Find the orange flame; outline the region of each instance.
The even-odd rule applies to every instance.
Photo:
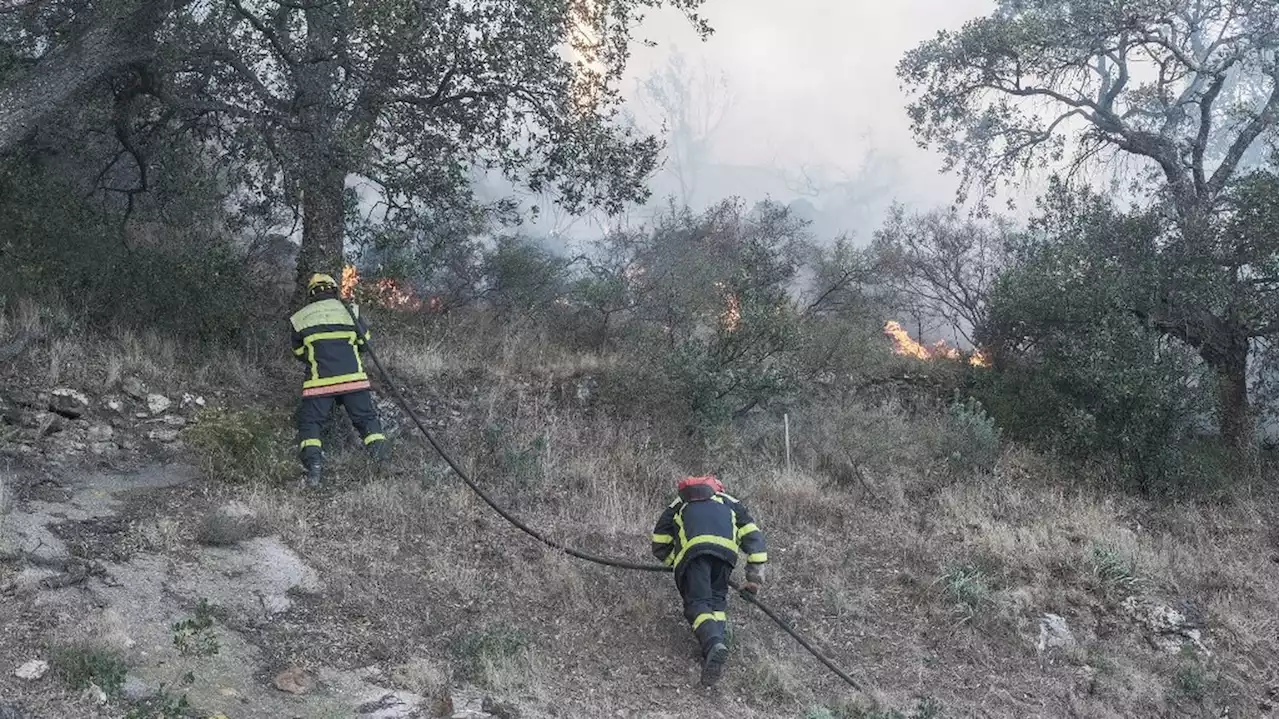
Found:
[[[403,286],[392,278],[380,278],[366,292],[376,304],[389,309],[416,311],[423,308],[424,303],[410,288]],[[360,283],[359,271],[352,265],[346,265],[343,270],[341,284],[341,294],[344,299],[350,300],[354,298],[356,286]],[[438,311],[442,305],[439,297],[432,297],[427,306],[433,311]]]
[[[359,273],[353,265],[348,264],[343,268],[340,286],[341,297],[346,300],[352,300],[354,297],[354,291],[356,286],[359,281]]]
[[[914,340],[904,328],[896,321],[891,320],[886,322],[883,331],[892,341],[894,346],[893,350],[896,355],[912,357],[922,360],[929,360],[944,358],[958,361],[962,359],[962,353],[957,348],[951,347],[942,340],[937,341],[932,347],[927,347]],[[967,359],[968,364],[977,367],[990,367],[990,361],[981,350],[976,350]]]
[[[731,333],[736,331],[739,327],[741,323],[741,314],[740,301],[737,295],[727,291],[724,283],[718,281],[713,284],[724,295],[725,305],[725,310],[718,316],[719,322],[722,328]]]

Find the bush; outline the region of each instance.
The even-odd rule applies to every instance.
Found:
[[[80,642],[52,647],[49,654],[50,665],[68,686],[75,691],[83,690],[92,684],[98,686],[109,696],[117,696],[123,687],[127,670],[127,666],[119,654],[106,648],[86,642]]]
[[[453,641],[450,648],[459,676],[490,689],[501,689],[493,684],[511,674],[521,674],[529,669],[527,660],[531,639],[525,631],[503,624],[499,624],[465,634]]]
[[[232,484],[242,484],[254,481],[277,483],[286,481],[297,472],[296,459],[288,449],[295,445],[290,429],[290,422],[279,414],[256,408],[237,410],[211,408],[201,411],[193,425],[184,430],[183,437],[196,454],[207,477]]]
[[[1001,431],[991,416],[987,414],[980,401],[973,397],[960,398],[959,394],[947,409],[943,433],[940,442],[939,452],[953,473],[989,473],[994,467],[1001,453]]]

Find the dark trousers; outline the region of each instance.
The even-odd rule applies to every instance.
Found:
[[[728,582],[734,566],[716,556],[702,555],[690,559],[677,579],[677,585],[684,604],[684,616],[689,622],[699,642],[704,656],[716,643],[723,642],[726,617]]]
[[[362,437],[366,446],[386,440],[369,390],[365,389],[343,394],[302,398],[297,408],[296,421],[301,460],[306,465],[320,460],[322,454],[321,433],[335,402],[341,403],[352,423]]]

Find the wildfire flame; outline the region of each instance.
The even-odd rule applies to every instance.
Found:
[[[883,331],[891,340],[894,346],[893,350],[896,355],[912,357],[922,360],[931,360],[942,358],[953,360],[960,360],[964,357],[957,348],[951,347],[944,341],[940,340],[930,347],[925,346],[914,340],[906,330],[897,321],[891,320],[886,322]],[[968,364],[977,367],[990,367],[990,361],[981,350],[977,350],[967,357]]]
[[[385,308],[409,311],[417,311],[423,309],[424,303],[411,288],[402,285],[392,278],[380,278],[366,291],[373,302]],[[346,265],[342,271],[341,294],[344,299],[350,300],[354,298],[356,286],[360,283],[359,271],[352,265]],[[431,311],[439,311],[442,306],[441,298],[433,296],[425,306]]]
[[[343,268],[340,286],[341,297],[345,300],[353,300],[355,287],[359,280],[359,273],[353,265],[347,265]]]
[[[741,314],[740,301],[738,296],[727,290],[724,283],[718,281],[713,284],[724,296],[725,306],[725,310],[718,316],[719,322],[722,328],[731,333],[736,331],[739,327],[741,323]]]

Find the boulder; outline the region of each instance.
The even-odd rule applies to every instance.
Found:
[[[271,682],[278,690],[292,694],[299,695],[310,692],[315,686],[315,679],[307,672],[301,668],[294,666],[277,673]]]
[[[44,677],[47,673],[49,669],[49,664],[45,661],[36,659],[32,659],[19,667],[14,672],[14,677],[28,681],[35,681]]]
[[[168,397],[161,394],[152,393],[147,395],[145,400],[149,411],[153,416],[161,414],[168,410],[172,404]]]
[[[1127,598],[1122,602],[1121,607],[1125,615],[1144,629],[1152,646],[1166,653],[1175,654],[1181,651],[1183,647],[1189,645],[1201,653],[1209,654],[1208,650],[1202,642],[1200,629],[1181,612],[1171,606],[1146,598],[1141,598],[1135,595]]]
[[[97,423],[89,427],[86,434],[86,441],[93,443],[101,443],[111,440],[114,434],[114,429],[110,424],[102,423]]]
[[[163,443],[171,443],[176,441],[180,435],[177,429],[157,429],[149,432],[147,436],[151,439]]]
[[[79,419],[87,412],[90,404],[88,397],[82,393],[70,388],[60,388],[50,391],[48,410],[70,419]]]
[[[1049,649],[1061,648],[1068,649],[1076,646],[1076,641],[1066,621],[1061,615],[1046,613],[1039,619],[1039,638],[1037,642],[1037,651],[1042,653]]]
[[[148,392],[146,385],[136,377],[126,377],[121,384],[121,390],[128,396],[135,400],[142,401],[146,399]]]

